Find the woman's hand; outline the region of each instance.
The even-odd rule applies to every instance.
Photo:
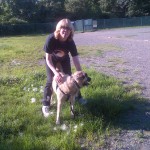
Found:
[[[60,73],[58,72],[55,73],[55,78],[56,82],[61,83],[62,83],[63,79]]]

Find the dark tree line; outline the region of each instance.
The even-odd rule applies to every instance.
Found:
[[[92,18],[94,19],[107,18],[121,17],[146,16],[150,15],[150,0],[0,0],[0,22],[1,24],[8,23],[24,23],[41,22],[39,23],[45,22],[56,21],[62,18],[67,17],[73,20]]]

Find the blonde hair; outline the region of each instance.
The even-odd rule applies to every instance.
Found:
[[[57,40],[59,38],[60,30],[62,26],[69,27],[70,29],[70,34],[68,38],[68,40],[72,40],[74,35],[74,29],[72,24],[70,20],[68,19],[63,19],[61,20],[57,23],[56,28],[54,32],[54,35]]]

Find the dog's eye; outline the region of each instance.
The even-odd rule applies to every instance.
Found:
[[[85,75],[81,74],[76,77],[79,79],[84,79]]]
[[[83,79],[87,76],[85,76],[83,74],[82,79]]]

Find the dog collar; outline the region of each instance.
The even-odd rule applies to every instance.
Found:
[[[59,89],[63,94],[67,96],[67,101],[70,97],[70,94],[68,94],[61,90],[61,89],[58,85],[57,83],[56,87],[56,91],[59,87]]]
[[[80,87],[78,83],[73,79],[74,84],[80,89]]]

